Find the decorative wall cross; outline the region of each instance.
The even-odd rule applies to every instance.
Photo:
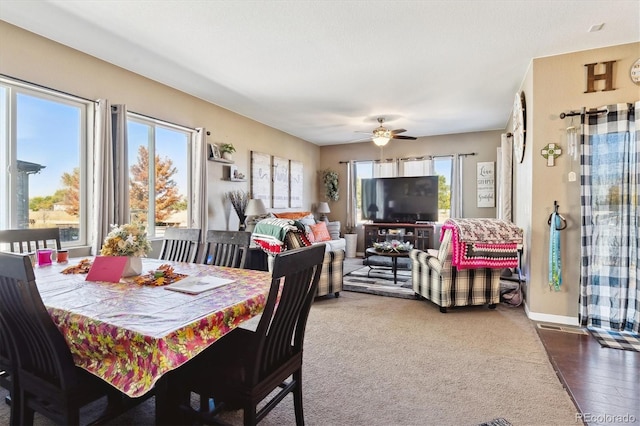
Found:
[[[561,148],[554,143],[549,143],[546,147],[541,150],[541,154],[547,161],[547,167],[551,167],[555,165],[555,158],[559,157],[562,153]]]

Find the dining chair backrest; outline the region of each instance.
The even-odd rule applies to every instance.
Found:
[[[252,234],[250,232],[240,231],[208,230],[206,235],[205,242],[206,246],[203,258],[203,263],[218,266],[222,266],[238,268],[244,268]]]
[[[308,316],[315,294],[321,272],[325,251],[325,243],[286,251],[275,256],[272,275],[272,282],[265,307],[256,330],[256,361],[250,368],[248,372],[248,380],[256,384],[267,378],[294,358],[302,355],[304,336]]]
[[[35,281],[34,271],[28,255],[0,252],[0,314],[3,330],[12,347],[11,356],[12,372],[16,379],[11,397],[11,424],[24,425],[33,425],[35,411],[59,424],[79,424],[81,407],[107,395],[108,407],[101,419],[111,418],[126,409],[126,404],[119,405],[125,400],[124,395],[103,380],[75,365],[71,351],[64,337],[54,322],[42,300]]]
[[[0,253],[0,314],[2,318],[3,332],[6,332],[15,352],[15,357],[12,361],[14,372],[19,376],[18,387],[20,395],[12,394],[12,404],[18,404],[25,393],[40,395],[53,393],[76,386],[77,378],[73,358],[64,338],[54,323],[42,301],[36,285],[33,268],[27,255]],[[20,420],[29,423],[27,419]]]
[[[59,228],[35,228],[33,229],[20,229],[0,230],[0,244],[5,243],[9,245],[9,251],[17,253],[29,253],[41,248],[52,248],[57,250],[61,249],[60,235]]]
[[[194,263],[197,257],[201,234],[201,230],[192,228],[180,228],[170,227],[165,229],[164,238],[159,259],[163,260]]]

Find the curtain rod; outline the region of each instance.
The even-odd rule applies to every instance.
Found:
[[[596,108],[592,108],[588,110],[587,111],[584,107],[579,111],[572,111],[566,112],[568,113],[563,112],[559,114],[560,119],[563,119],[567,117],[577,116],[579,115],[581,116],[587,114],[585,115],[590,115],[604,113],[609,113],[608,109],[599,110]]]
[[[454,157],[456,154],[449,154],[445,155],[431,155],[419,157],[407,157],[399,158],[397,159],[403,161],[410,160],[420,160],[438,158]],[[382,160],[376,159],[378,160],[359,160],[343,161],[339,161],[339,164],[347,164],[351,162],[379,162]],[[466,153],[458,154],[456,155],[465,157],[468,156],[474,156],[478,154],[475,151],[470,153]],[[383,160],[384,161],[393,161],[394,159],[387,158],[389,159]]]

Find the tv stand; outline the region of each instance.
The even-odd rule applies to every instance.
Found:
[[[422,250],[426,250],[434,247],[435,223],[431,222],[425,223],[384,222],[364,224],[364,236],[365,248],[372,247],[374,242],[380,242],[395,239],[411,242],[415,248]]]

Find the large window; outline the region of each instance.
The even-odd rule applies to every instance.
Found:
[[[425,159],[404,159],[396,161],[358,161],[354,163],[355,177],[354,181],[356,194],[354,211],[358,222],[368,221],[368,213],[361,210],[361,180],[366,178],[381,177],[412,176],[421,176],[438,175],[438,222],[443,222],[451,216],[452,183],[453,175],[453,156],[442,156]]]
[[[168,226],[186,227],[188,223],[190,191],[190,142],[193,132],[185,129],[177,128],[168,124],[130,114],[128,121],[128,159],[130,183],[130,193],[129,197],[131,220],[146,223],[149,237],[160,237],[164,235],[164,229]]]
[[[0,167],[3,171],[0,175],[0,229],[19,229],[58,227],[60,231],[63,246],[86,244],[86,219],[87,191],[85,166],[88,141],[88,130],[92,127],[88,120],[92,118],[93,102],[83,100],[0,78]]]

